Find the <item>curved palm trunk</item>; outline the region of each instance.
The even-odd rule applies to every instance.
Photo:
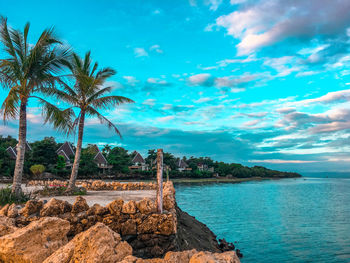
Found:
[[[76,150],[75,157],[73,165],[69,183],[68,186],[67,191],[70,191],[74,189],[78,173],[79,166],[81,154],[82,144],[83,138],[84,124],[85,116],[85,112],[81,112],[81,116],[79,121],[78,132],[78,138]]]
[[[27,101],[22,99],[20,107],[19,126],[19,131],[18,140],[16,161],[13,180],[12,192],[16,194],[17,197],[21,192],[22,190],[21,186],[23,170],[25,153],[26,147],[26,142],[27,124],[26,113]]]

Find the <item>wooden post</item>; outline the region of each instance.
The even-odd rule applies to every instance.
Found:
[[[162,149],[158,149],[157,152],[157,209],[158,213],[163,213],[163,151]]]

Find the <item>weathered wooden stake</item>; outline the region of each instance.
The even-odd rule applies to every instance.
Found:
[[[157,210],[159,213],[163,213],[163,151],[162,149],[158,149],[157,152]]]

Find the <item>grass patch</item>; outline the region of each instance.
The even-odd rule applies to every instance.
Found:
[[[67,186],[63,185],[47,186],[47,185],[41,190],[39,190],[34,193],[37,195],[39,195],[43,197],[52,196],[63,196],[72,195],[76,196],[81,195],[86,195],[87,193],[86,189],[81,187],[76,187],[73,192],[68,193],[66,192],[67,188]]]
[[[10,186],[5,187],[7,188],[1,188],[0,191],[0,205],[2,206],[8,204],[13,204],[13,203],[17,204],[21,204],[26,202],[31,199],[31,194],[26,194],[22,192],[19,196],[16,196],[13,192],[12,194],[12,190]]]

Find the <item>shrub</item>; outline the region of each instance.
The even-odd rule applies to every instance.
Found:
[[[12,190],[10,186],[5,187],[7,188],[1,188],[0,191],[0,205],[13,204],[13,203],[18,204],[24,203],[31,199],[31,195],[30,194],[26,194],[22,192],[18,197],[10,190]]]
[[[30,168],[30,171],[36,176],[38,176],[42,174],[45,170],[45,166],[44,166],[40,164],[36,165],[32,165]]]

